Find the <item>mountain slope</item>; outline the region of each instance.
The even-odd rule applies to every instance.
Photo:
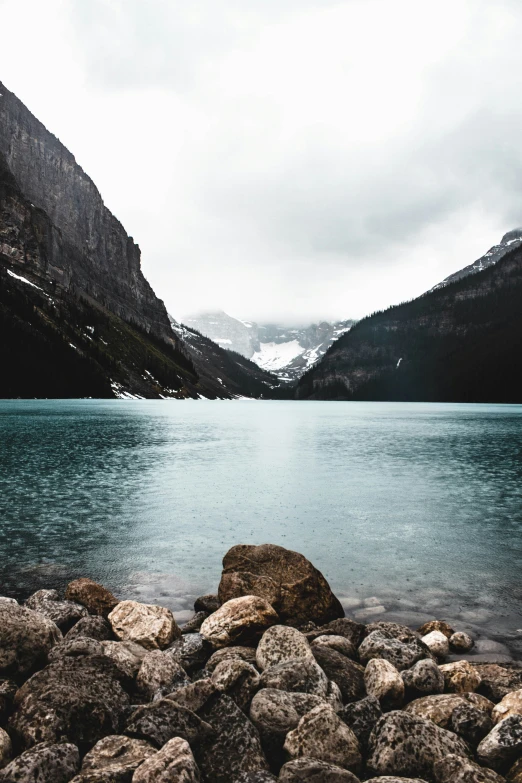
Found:
[[[510,251],[522,245],[522,228],[517,228],[505,234],[502,238],[500,243],[494,246],[486,253],[475,262],[454,273],[435,286],[432,290],[436,290],[471,274],[482,271],[494,265]]]
[[[300,379],[296,392],[297,399],[410,400],[415,401],[522,402],[522,248],[516,246],[489,268],[464,277],[409,302],[375,314],[362,320],[334,344],[319,363]]]

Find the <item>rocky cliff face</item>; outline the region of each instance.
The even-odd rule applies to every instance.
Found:
[[[454,273],[435,286],[432,290],[436,290],[458,280],[481,271],[494,265],[504,257],[509,252],[522,245],[522,228],[517,228],[505,234],[499,243],[491,248],[481,257],[473,263]]]
[[[173,338],[166,310],[142,274],[140,266],[140,250],[118,221],[105,206],[96,187],[63,144],[38,121],[16,96],[0,82],[0,150],[11,173],[30,203],[47,214],[52,225],[45,256],[33,257],[30,253],[24,257],[8,245],[8,236],[3,238],[3,252],[29,269],[47,277],[68,290],[91,298],[128,322],[133,323],[172,343]]]

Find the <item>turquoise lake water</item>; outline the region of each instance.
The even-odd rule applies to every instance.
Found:
[[[22,597],[41,587],[62,587],[72,578],[86,575],[109,586],[119,595],[170,606],[184,620],[196,595],[217,589],[223,555],[233,544],[273,542],[304,553],[324,573],[352,617],[401,619],[411,625],[429,617],[443,617],[488,638],[508,640],[512,650],[522,646],[522,406],[395,403],[208,401],[84,401],[0,401],[0,593]]]

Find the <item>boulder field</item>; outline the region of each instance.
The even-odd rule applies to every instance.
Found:
[[[522,666],[473,663],[473,638],[441,620],[431,620],[415,630],[393,622],[360,623],[346,616],[323,575],[304,556],[274,545],[237,546],[227,552],[218,593],[197,598],[194,617],[180,628],[169,608],[120,599],[87,577],[69,583],[63,597],[55,590],[39,590],[21,605],[12,598],[0,598],[0,783],[267,783],[277,781],[293,783],[522,783]],[[452,653],[460,660],[446,661]]]

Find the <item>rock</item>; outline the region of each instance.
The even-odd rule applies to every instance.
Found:
[[[143,646],[130,641],[117,642],[111,641],[102,641],[103,654],[113,660],[113,661],[120,671],[124,673],[127,678],[134,679],[137,675],[147,651]]]
[[[212,727],[190,710],[168,699],[161,699],[151,704],[140,706],[129,719],[125,729],[125,734],[131,737],[147,740],[159,748],[175,736],[179,736],[188,741],[191,745],[208,735],[212,734]]]
[[[511,768],[507,774],[506,779],[510,783],[522,783],[522,758],[519,758]]]
[[[474,667],[465,660],[458,661],[442,665],[439,667],[444,676],[446,690],[455,693],[473,692],[477,689],[481,682],[481,678]]]
[[[187,622],[183,626],[179,627],[182,634],[191,634],[199,631],[201,626],[203,622],[207,617],[209,613],[203,612],[198,612]]]
[[[410,702],[405,708],[406,712],[416,716],[416,717],[431,721],[442,728],[449,728],[454,709],[467,706],[470,702],[464,697],[468,694],[440,694],[424,697]]]
[[[65,592],[65,598],[69,600],[85,606],[91,615],[95,615],[107,617],[119,602],[117,598],[106,588],[88,578],[79,578],[69,583]]]
[[[350,640],[342,636],[334,635],[321,635],[314,639],[311,644],[312,648],[321,647],[326,647],[334,650],[342,654],[351,659],[355,659],[357,655],[357,649]]]
[[[325,698],[326,702],[330,705],[335,712],[337,712],[343,708],[343,703],[342,694],[338,685],[330,679],[328,686],[328,690]]]
[[[449,728],[455,733],[462,737],[466,741],[475,746],[492,730],[493,723],[489,714],[483,710],[469,704],[459,704],[452,712]]]
[[[265,599],[277,612],[283,623],[294,626],[310,621],[319,625],[344,616],[344,611],[340,603],[331,590],[324,576],[302,555],[275,545],[268,544],[260,546],[242,545],[235,546],[228,551],[223,560],[223,571],[218,592],[220,601],[224,603],[239,596],[256,595]]]
[[[256,667],[256,649],[252,647],[238,646],[227,648],[223,648],[216,650],[205,664],[207,671],[212,672],[217,665],[224,660],[233,659],[238,659],[243,660]]]
[[[282,768],[280,772],[279,779],[280,783],[359,783],[359,779],[351,772],[338,766],[314,758],[306,757],[302,757],[286,763]]]
[[[210,678],[204,678],[183,687],[177,688],[174,692],[167,694],[166,698],[177,703],[190,710],[197,713],[216,692],[215,686]]]
[[[384,634],[389,638],[394,638],[404,642],[409,642],[421,639],[420,635],[407,626],[401,623],[386,621],[377,621],[363,626],[363,637],[365,638],[375,631],[378,631]]]
[[[5,679],[7,680],[0,680],[0,724],[4,724],[5,721],[11,713],[15,695],[18,689],[17,684],[11,680]]]
[[[481,767],[472,761],[455,755],[448,755],[446,758],[439,761],[434,765],[434,774],[436,783],[505,783],[504,779],[491,770]]]
[[[155,649],[163,649],[169,646],[174,639],[181,636],[180,631],[170,610],[161,606],[143,604],[135,601],[121,601],[112,611],[108,617],[115,635],[121,640],[134,642],[150,650]]]
[[[11,731],[24,748],[43,741],[54,743],[63,737],[79,746],[92,745],[106,734],[118,734],[123,713],[129,702],[129,698],[122,688],[119,680],[121,675],[114,663],[106,656],[89,656],[85,657],[65,657],[51,664],[31,677],[18,691],[15,698],[15,710],[9,721]]]
[[[395,666],[399,671],[410,668],[418,661],[425,658],[433,658],[432,654],[428,647],[416,636],[412,633],[395,636],[393,630],[376,629],[365,638],[359,647],[358,654],[362,663],[367,663],[370,659],[379,658],[387,660]]]
[[[391,776],[380,776],[369,779],[366,783],[425,783],[427,782],[418,778],[410,778]]]
[[[186,740],[180,737],[175,737],[167,742],[160,750],[142,764],[135,773],[132,779],[132,783],[200,783],[200,774],[189,744]]]
[[[224,660],[214,670],[211,677],[211,680],[216,690],[222,693],[226,693],[241,709],[245,710],[248,706],[259,687],[260,679],[258,672],[254,667],[244,661],[238,660]]]
[[[87,637],[78,637],[70,639],[65,639],[53,647],[48,656],[48,661],[51,663],[61,658],[69,656],[76,657],[90,655],[103,655],[103,647],[101,642]]]
[[[202,637],[216,648],[223,647],[236,643],[241,644],[258,638],[267,628],[277,623],[279,619],[271,605],[263,598],[253,595],[246,595],[223,603],[221,607],[204,621],[200,630]]]
[[[278,778],[277,778],[269,772],[265,770],[258,770],[254,771],[241,773],[235,780],[234,783],[277,783]]]
[[[361,766],[362,759],[358,742],[354,733],[338,716],[328,705],[318,705],[301,718],[296,728],[288,733],[284,744],[284,748],[291,758],[310,757],[356,772]]]
[[[59,743],[41,742],[12,760],[0,773],[0,781],[7,783],[68,783],[78,770],[80,765],[79,751],[75,745],[67,743]]]
[[[435,630],[422,637],[421,641],[425,644],[436,658],[443,659],[449,654],[449,642],[447,636],[440,631]]]
[[[364,682],[368,695],[377,698],[384,709],[391,709],[400,707],[404,699],[404,683],[398,670],[389,661],[382,659],[371,659],[367,665],[364,674]]]
[[[82,765],[82,773],[94,771],[100,772],[111,780],[113,777],[122,782],[131,781],[134,772],[144,761],[157,754],[157,750],[147,741],[135,739],[120,735],[110,735],[102,739],[85,755]]]
[[[141,663],[136,679],[136,686],[139,692],[149,701],[161,698],[176,688],[188,685],[190,681],[184,669],[170,655],[160,650],[153,650],[146,653]]]
[[[259,691],[254,697],[250,707],[250,717],[254,725],[258,729],[265,752],[267,756],[276,767],[284,762],[283,747],[287,733],[296,727],[303,716],[315,707],[323,703],[322,699],[314,695],[302,693],[292,693],[275,689],[267,688]]]
[[[494,769],[500,769],[514,762],[522,753],[522,715],[512,714],[494,726],[490,732],[479,744],[477,750],[478,760],[483,764]]]
[[[455,652],[460,653],[466,653],[470,651],[474,646],[474,641],[467,633],[463,632],[457,632],[450,636],[449,641],[450,648]]]
[[[437,694],[443,692],[445,683],[443,674],[435,662],[430,659],[423,659],[415,664],[409,669],[402,671],[401,675],[406,689],[411,693],[424,694]]]
[[[494,725],[513,714],[517,714],[522,715],[522,689],[520,689],[507,694],[494,708],[492,712],[492,718]]]
[[[441,633],[449,640],[454,633],[453,629],[450,625],[443,621],[438,620],[434,620],[425,623],[417,629],[417,633],[422,637],[431,633],[435,631]]]
[[[364,683],[364,670],[361,666],[340,653],[331,648],[319,646],[312,649],[315,659],[328,678],[337,684],[340,689],[344,701],[349,702],[358,700],[362,698],[366,695],[366,691]]]
[[[26,607],[43,615],[56,624],[64,634],[80,619],[88,614],[86,608],[70,601],[63,601],[59,599],[59,593],[55,590],[47,590],[41,589],[28,598],[25,603]]]
[[[422,719],[403,711],[394,711],[383,716],[378,722],[370,738],[367,765],[370,774],[381,775],[395,775],[409,777],[419,777],[431,780],[433,775],[433,766],[438,761],[453,753],[459,756],[469,757],[469,750],[463,741],[450,732],[440,728],[431,721]]]
[[[20,606],[16,603],[6,602],[0,602],[0,627],[2,631],[0,638],[0,674],[10,676],[25,675],[46,662],[48,654],[54,645],[62,640],[62,634],[54,622],[28,608]]]
[[[187,633],[172,643],[166,652],[188,672],[191,673],[205,665],[210,656],[212,649],[210,646],[199,633]]]
[[[195,750],[196,759],[204,779],[217,783],[231,783],[243,773],[268,770],[268,764],[263,752],[258,731],[247,717],[226,694],[209,700],[199,713],[214,729],[215,735],[204,740]]]
[[[522,669],[509,669],[496,664],[484,663],[482,664],[473,664],[473,667],[479,675],[481,679],[480,687],[480,693],[495,702],[497,702],[504,698],[508,693],[522,688]]]
[[[260,681],[260,688],[270,688],[292,692],[310,693],[325,699],[328,692],[328,678],[324,671],[314,660],[306,659],[297,659],[284,662],[268,668],[262,673]]]
[[[258,645],[256,653],[256,662],[261,671],[279,663],[301,658],[313,659],[309,643],[305,636],[293,627],[276,625],[265,631]]]
[[[339,717],[350,727],[358,739],[361,750],[365,752],[368,744],[369,738],[374,727],[382,715],[382,711],[378,700],[371,695],[363,699],[344,706],[338,713]]]
[[[80,637],[85,637],[101,641],[114,639],[111,627],[106,619],[98,616],[88,616],[80,619],[67,633],[65,637],[67,641]]]
[[[215,612],[220,607],[221,603],[218,596],[213,594],[206,594],[208,595],[201,596],[197,598],[194,604],[194,609],[196,613],[202,612],[206,612],[207,614],[211,614]]]
[[[0,769],[4,768],[8,764],[11,759],[12,755],[12,745],[11,740],[9,736],[5,730],[0,728]]]
[[[306,636],[310,642],[321,636],[328,635],[341,636],[348,640],[356,650],[358,648],[363,638],[365,630],[365,626],[350,619],[344,617],[332,621],[307,633]]]

